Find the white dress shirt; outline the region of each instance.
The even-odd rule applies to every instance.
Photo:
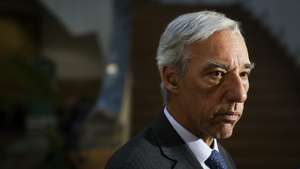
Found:
[[[191,133],[175,120],[168,111],[166,107],[164,109],[164,113],[171,124],[172,126],[178,134],[184,141],[188,146],[195,156],[203,168],[204,169],[210,169],[204,162],[207,160],[213,150],[215,150],[219,151],[218,148],[217,141],[215,138],[213,141],[213,149],[210,148],[202,139],[197,137]]]

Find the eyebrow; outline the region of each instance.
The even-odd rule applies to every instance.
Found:
[[[209,61],[209,62],[205,68],[203,69],[207,70],[215,68],[219,68],[224,69],[228,71],[230,69],[229,66],[224,64],[215,62],[213,61]],[[243,66],[245,69],[250,69],[250,70],[254,69],[255,65],[255,63],[251,62],[252,63],[248,63]]]
[[[255,63],[253,62],[249,63],[251,64],[246,64],[243,66],[247,69],[250,69],[251,70],[255,68]]]

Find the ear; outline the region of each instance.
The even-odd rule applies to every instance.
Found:
[[[174,67],[168,66],[166,66],[161,69],[160,74],[163,84],[166,90],[167,90],[171,93],[175,94],[179,92],[179,76],[177,71]]]

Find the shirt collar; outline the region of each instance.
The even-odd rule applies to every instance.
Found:
[[[213,149],[208,146],[202,139],[197,137],[190,132],[186,129],[180,124],[176,121],[168,111],[166,107],[164,109],[164,113],[168,120],[171,124],[172,126],[178,134],[184,141],[188,146],[196,157],[198,161],[202,164],[205,162],[210,155],[212,150],[216,150],[219,151],[216,138],[213,141]]]

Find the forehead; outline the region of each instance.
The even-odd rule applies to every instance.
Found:
[[[239,33],[228,30],[224,30],[216,32],[208,38],[204,40],[197,41],[189,45],[186,45],[184,53],[186,57],[193,60],[197,60],[198,65],[200,63],[204,64],[210,61],[217,62],[228,65],[229,67],[233,66],[242,66],[245,64],[249,64],[250,62],[248,55],[247,46],[246,48],[245,42],[243,38]]]

